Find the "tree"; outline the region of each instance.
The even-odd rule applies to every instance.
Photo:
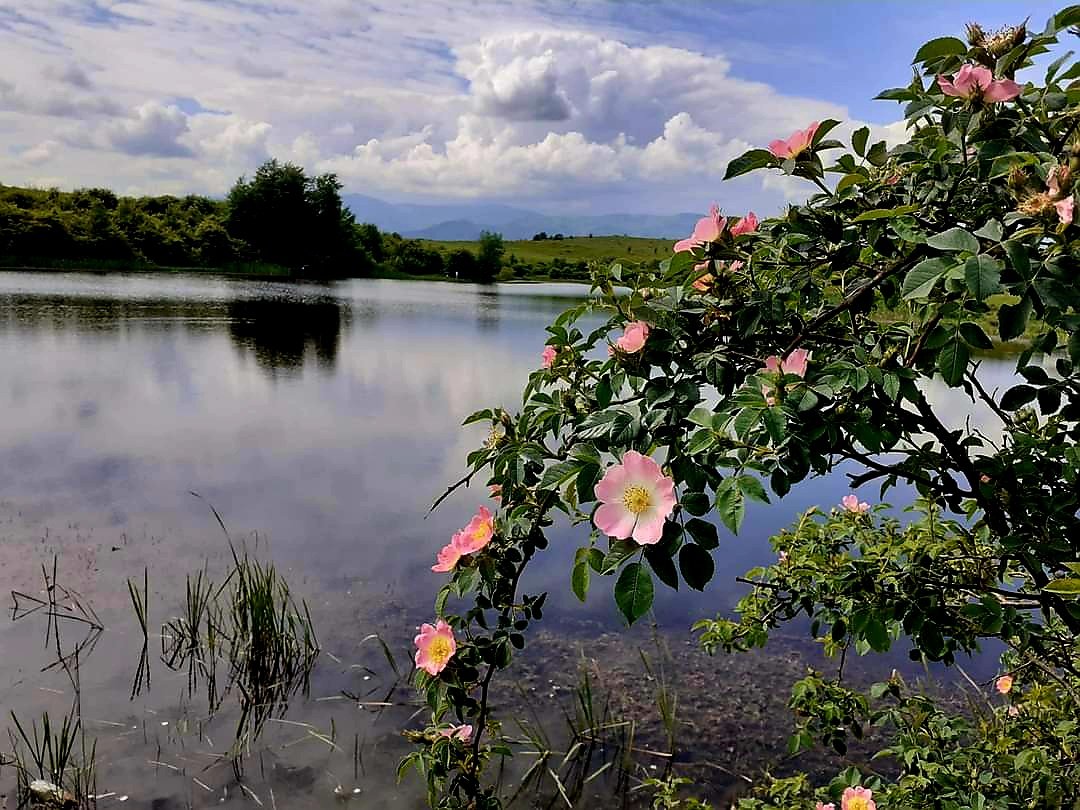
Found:
[[[446,271],[448,276],[457,279],[472,279],[476,277],[478,272],[478,261],[476,255],[467,249],[459,248],[450,253],[446,260]]]
[[[485,231],[481,231],[477,261],[476,274],[472,280],[482,283],[491,283],[501,269],[502,260],[505,250],[505,245],[501,234]]]
[[[1073,218],[1080,161],[1078,64],[1067,53],[1048,65],[1043,83],[1016,84],[1014,76],[1080,20],[1080,6],[1055,14],[1040,34],[1020,25],[989,36],[972,24],[967,41],[939,37],[919,49],[913,81],[880,96],[905,103],[908,140],[891,149],[862,126],[845,143],[829,136],[840,122],[825,120],[731,161],[727,178],[762,169],[806,180],[818,193],[771,220],[723,218],[715,208],[659,268],[614,266],[593,276],[599,297],[559,316],[516,414],[499,407],[480,411],[466,421],[490,424],[489,441],[469,455],[469,474],[501,489],[498,515],[482,510],[439,559],[454,560],[436,602],[439,622],[417,636],[420,687],[431,710],[430,726],[402,767],[418,765],[440,807],[496,808],[502,803],[484,768],[516,745],[493,719],[489,688],[542,614],[545,596],[517,592],[526,567],[547,545],[545,530],[555,509],[597,528],[576,554],[570,586],[583,601],[597,577],[613,577],[615,603],[630,624],[648,614],[656,586],[702,589],[714,574],[720,527],[736,536],[754,503],[782,498],[807,479],[856,463],[851,485],[909,486],[918,494],[913,517],[902,523],[853,493],[831,508],[810,510],[772,540],[777,562],[744,575],[750,589],[736,612],[694,625],[706,651],[736,653],[763,645],[773,630],[801,617],[827,654],[841,658],[909,645],[913,659],[950,665],[988,639],[1005,648],[996,685],[961,714],[894,676],[865,692],[836,674],[812,673],[792,686],[793,753],[820,746],[840,752],[873,725],[887,735],[877,774],[849,768],[817,788],[804,773],[780,780],[762,772],[740,810],[781,810],[824,805],[893,808],[1071,808],[1080,794],[1080,516],[1080,289],[1080,240]],[[933,379],[992,413],[1000,439],[946,419],[925,394]],[[1019,383],[1002,393],[988,391],[979,377],[978,353],[993,346],[986,324],[1016,350]],[[475,599],[461,614],[446,610],[450,594]],[[471,725],[468,742],[446,736],[448,723]]]
[[[309,178],[301,167],[271,159],[260,166],[250,182],[241,177],[228,194],[228,216],[226,226],[231,236],[242,241],[253,259],[281,265],[305,274],[324,276],[363,275],[370,271],[371,259],[360,246],[352,214],[344,208],[340,196],[341,184],[333,173]]]

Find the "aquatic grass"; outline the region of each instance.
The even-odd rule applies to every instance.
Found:
[[[86,736],[73,706],[72,712],[65,716],[59,727],[53,725],[47,712],[42,713],[40,731],[36,720],[31,722],[28,731],[14,711],[9,714],[16,730],[8,729],[13,754],[13,762],[17,775],[17,785],[20,807],[33,803],[34,794],[30,787],[38,780],[47,782],[59,789],[57,806],[84,808],[96,806],[96,741],[91,741],[88,749]]]
[[[131,701],[140,694],[143,688],[149,689],[151,684],[151,675],[148,648],[149,641],[148,624],[149,595],[148,582],[148,569],[144,567],[143,587],[141,591],[132,579],[127,580],[129,594],[140,628],[143,641],[138,665],[131,692]]]
[[[283,718],[294,694],[309,695],[310,674],[321,651],[306,601],[295,602],[290,587],[271,562],[261,562],[233,542],[221,516],[213,506],[208,504],[229,545],[232,565],[224,580],[216,585],[204,569],[187,576],[183,614],[166,622],[162,631],[162,662],[172,671],[188,670],[188,696],[205,689],[209,716],[216,714],[227,694],[238,692],[239,714],[229,755],[238,779],[242,772],[242,761],[270,718]],[[219,689],[218,668],[219,659],[226,669],[225,683]]]

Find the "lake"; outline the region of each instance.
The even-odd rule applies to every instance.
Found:
[[[396,676],[370,633],[385,638],[404,673],[408,671],[411,633],[429,615],[441,577],[429,571],[436,552],[487,498],[484,486],[459,492],[429,516],[431,501],[463,473],[465,455],[485,438],[484,427],[460,428],[465,415],[496,403],[514,410],[529,373],[538,367],[547,324],[585,289],[574,285],[468,285],[370,280],[309,284],[167,274],[0,273],[0,589],[45,598],[41,566],[58,557],[57,581],[98,615],[105,631],[79,654],[83,727],[98,740],[98,790],[102,806],[129,796],[127,807],[255,806],[248,789],[266,806],[320,807],[350,796],[422,807],[423,795],[416,777],[396,788],[393,768],[408,746],[398,735],[416,712],[412,690]],[[231,557],[212,505],[234,542],[279,566],[297,597],[308,601],[322,649],[307,698],[298,697],[280,723],[272,720],[249,758],[243,789],[217,755],[229,746],[234,713],[210,714],[198,690],[160,664],[160,626],[179,611],[187,574],[203,569],[220,576]],[[639,645],[667,651],[682,676],[693,649],[687,629],[692,619],[728,610],[743,591],[732,577],[773,557],[766,539],[811,505],[833,506],[848,490],[843,475],[800,485],[780,506],[751,506],[740,538],[721,532],[717,580],[702,594],[658,592],[655,631],[639,628],[624,641],[608,580],[596,581],[585,605],[569,594],[569,575],[574,549],[588,540],[586,527],[558,529],[524,585],[528,592],[550,591],[538,651],[522,670],[523,702],[558,701],[572,687],[582,652],[614,662],[631,681]],[[0,706],[28,719],[45,710],[60,718],[70,707],[74,690],[57,659],[45,611],[22,615],[0,622]],[[131,697],[142,637],[129,600],[127,578],[142,579],[145,568],[149,583],[151,688]],[[795,638],[777,654],[747,658],[764,673],[779,660],[797,669],[815,654]],[[760,697],[783,707],[789,682],[763,675]],[[1012,364],[987,360],[982,373],[992,386],[1008,384]],[[64,621],[65,643],[86,633],[78,621]],[[14,788],[11,768],[0,771],[0,794]],[[692,666],[724,668],[723,657]],[[935,388],[931,397],[945,406],[948,396]],[[969,414],[949,410],[957,425]]]

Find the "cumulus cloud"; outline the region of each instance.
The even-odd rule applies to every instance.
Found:
[[[219,194],[270,155],[301,163],[310,170],[338,172],[347,189],[399,199],[509,198],[520,204],[568,210],[611,205],[643,211],[696,210],[711,198],[730,157],[824,117],[848,118],[843,106],[746,79],[739,59],[689,26],[668,31],[658,24],[681,20],[677,13],[621,4],[572,4],[546,1],[456,0],[387,4],[376,10],[340,0],[283,0],[263,5],[196,0],[147,0],[104,7],[95,0],[35,0],[19,10],[18,31],[0,53],[0,169],[7,183],[38,179],[43,164],[66,185],[106,185],[137,193],[198,191]],[[757,176],[722,187],[739,204],[766,210],[802,193],[799,186]],[[15,31],[13,27],[0,16],[0,30]]]
[[[190,148],[177,140],[189,130],[188,116],[175,105],[165,105],[158,102],[150,101],[139,106],[132,117],[111,123],[106,129],[105,138],[111,148],[130,155],[145,155],[161,157],[188,157],[193,154]]]

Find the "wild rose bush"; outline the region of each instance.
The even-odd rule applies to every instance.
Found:
[[[723,550],[714,517],[735,536],[751,503],[779,500],[801,482],[853,461],[853,485],[905,486],[917,492],[917,519],[899,522],[855,494],[799,517],[792,529],[773,538],[777,563],[746,573],[752,584],[733,618],[719,617],[695,625],[707,652],[736,652],[763,645],[772,629],[801,616],[829,654],[882,652],[901,644],[915,660],[951,664],[989,638],[1005,643],[998,679],[982,685],[969,711],[958,716],[894,676],[863,694],[838,679],[813,674],[792,686],[791,706],[798,720],[792,751],[823,744],[843,754],[850,740],[876,725],[887,738],[880,772],[848,768],[828,784],[763,776],[741,808],[1072,808],[1080,795],[1080,736],[1076,639],[1080,624],[1080,450],[1080,295],[1073,191],[1080,166],[1080,63],[1052,52],[1062,32],[1080,22],[1080,6],[1057,13],[1040,34],[1019,26],[989,35],[973,23],[966,38],[939,37],[919,49],[913,82],[880,95],[904,104],[908,140],[892,149],[860,127],[847,145],[829,137],[839,122],[824,120],[731,161],[726,176],[776,170],[815,184],[813,197],[775,219],[727,218],[714,208],[658,269],[612,267],[594,274],[595,299],[567,311],[554,322],[517,414],[496,407],[469,417],[492,427],[486,444],[469,455],[467,482],[495,487],[497,511],[482,510],[438,555],[435,570],[446,572],[432,621],[417,637],[417,682],[431,710],[430,725],[401,769],[418,768],[438,807],[499,807],[501,800],[484,766],[512,750],[489,706],[490,687],[542,615],[545,596],[518,593],[522,571],[543,548],[556,511],[582,528],[570,586],[582,600],[597,579],[614,578],[614,599],[629,623],[647,615],[657,587],[704,589]],[[989,392],[978,377],[979,354],[996,341],[1016,345],[1019,385]],[[934,377],[995,420],[986,432],[939,413],[924,392]],[[585,314],[607,316],[603,326],[586,334],[576,325]],[[473,602],[463,614],[446,611],[450,595]],[[993,315],[995,339],[983,327]]]

